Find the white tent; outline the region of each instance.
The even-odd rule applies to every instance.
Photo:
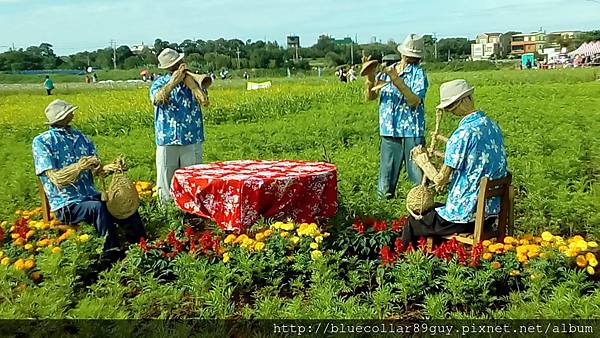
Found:
[[[584,43],[581,45],[575,50],[569,53],[567,53],[571,56],[577,55],[590,56],[597,54],[600,54],[600,41],[594,41],[596,42],[592,42]]]

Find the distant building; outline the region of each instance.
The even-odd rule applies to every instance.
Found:
[[[560,31],[552,32],[548,34],[548,38],[553,37],[559,37],[559,38],[572,40],[583,32],[574,30],[572,31]]]
[[[150,48],[150,47],[146,45],[145,46],[143,42],[139,45],[134,45],[130,47],[131,52],[135,55],[138,55],[144,52],[145,50]]]
[[[300,46],[300,40],[299,36],[287,36],[287,48],[299,48]]]
[[[475,43],[471,45],[471,58],[474,60],[486,60],[492,58],[497,59],[504,58],[511,52],[511,34],[507,33],[481,33],[475,38]]]
[[[335,39],[334,42],[335,44],[340,45],[348,45],[353,43],[353,41],[350,37],[346,37],[342,39]]]
[[[511,55],[519,56],[525,53],[533,53],[542,54],[544,48],[546,44],[546,32],[533,32],[535,33],[521,34],[516,34],[512,36],[511,45]]]

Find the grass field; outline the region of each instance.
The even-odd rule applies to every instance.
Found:
[[[137,277],[134,266],[120,264],[105,275],[104,284],[96,284],[88,294],[75,288],[67,277],[51,279],[23,296],[0,294],[0,317],[21,317],[20,310],[32,316],[89,318],[176,317],[231,318],[324,318],[406,318],[487,317],[512,318],[597,318],[600,307],[600,294],[581,272],[554,272],[556,265],[535,263],[536,274],[548,273],[548,277],[516,286],[521,292],[497,291],[498,285],[485,282],[509,283],[496,270],[481,270],[473,275],[459,266],[445,267],[438,283],[450,283],[454,288],[419,292],[421,275],[438,276],[420,254],[411,255],[389,275],[382,275],[376,259],[345,261],[338,255],[334,238],[328,263],[290,267],[288,271],[303,271],[290,288],[282,291],[276,265],[251,268],[253,260],[240,257],[235,273],[226,271],[225,265],[184,255],[169,266],[176,279],[166,283],[158,277]],[[600,84],[594,70],[498,71],[430,74],[426,106],[427,129],[432,131],[440,83],[462,76],[475,86],[476,105],[497,121],[503,132],[516,192],[516,230],[518,234],[550,232],[566,235],[582,234],[589,239],[600,239],[600,136]],[[241,81],[217,82],[211,89],[211,107],[204,112],[206,137],[203,156],[206,162],[239,159],[299,159],[332,161],[338,168],[340,212],[332,222],[334,228],[350,226],[356,216],[392,220],[406,214],[403,198],[411,187],[403,173],[396,200],[381,201],[376,198],[379,142],[376,103],[364,101],[361,81],[343,85],[332,78],[274,79],[269,90],[246,92]],[[45,129],[43,110],[51,99],[61,98],[80,106],[73,125],[92,137],[103,159],[109,160],[122,153],[128,158],[133,179],[155,181],[152,111],[146,86],[132,86],[108,89],[91,86],[58,86],[55,97],[46,97],[38,88],[6,86],[0,90],[0,182],[0,219],[12,219],[14,210],[39,206],[31,156],[31,139]],[[57,275],[58,265],[71,267],[64,275],[75,274],[76,244],[68,244],[63,251],[71,261],[59,263],[49,254],[40,259],[40,266]],[[151,233],[156,236],[173,226],[173,220],[149,206],[142,211],[151,224]],[[442,130],[447,135],[458,125],[459,119],[444,115]],[[129,295],[130,287],[118,283],[124,275],[145,292],[140,295]],[[34,299],[60,287],[69,289],[40,300]],[[49,306],[48,310],[25,310],[33,303]],[[468,294],[482,294],[481,299],[469,301]],[[344,278],[348,265],[357,269]],[[15,289],[7,280],[0,288]],[[182,292],[190,297],[181,303]],[[0,272],[14,279],[12,272]],[[345,234],[332,232],[332,238]],[[196,285],[185,284],[200,279]],[[140,256],[139,249],[131,257]]]

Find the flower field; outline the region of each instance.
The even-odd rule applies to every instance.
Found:
[[[211,94],[211,106],[205,113],[207,139],[203,149],[206,162],[239,159],[285,159],[326,160],[338,167],[339,211],[335,218],[314,223],[298,223],[293,220],[261,220],[244,234],[223,232],[208,221],[186,215],[173,208],[159,209],[152,186],[155,177],[152,114],[146,87],[103,89],[59,87],[56,95],[79,106],[74,125],[93,138],[103,160],[124,154],[142,200],[140,211],[150,234],[144,242],[129,248],[126,258],[94,278],[90,277],[103,242],[87,224],[73,229],[55,220],[42,222],[31,156],[31,139],[44,129],[43,107],[51,100],[35,90],[0,89],[0,179],[4,184],[0,186],[0,318],[335,318],[421,319],[464,318],[600,318],[600,270],[598,266],[600,231],[600,137],[600,83],[593,69],[532,72],[504,71],[461,73],[431,73],[426,105],[427,125],[431,131],[440,82],[462,76],[476,86],[475,101],[502,129],[516,193],[515,232],[501,243],[483,241],[471,249],[451,240],[429,249],[424,238],[417,247],[403,248],[399,237],[407,216],[403,198],[411,187],[403,173],[397,199],[380,201],[375,196],[379,154],[378,123],[375,103],[363,101],[361,83],[341,84],[332,79],[275,80],[270,90],[245,92],[241,83],[215,84]],[[459,120],[445,115],[442,127],[443,133],[449,135]]]

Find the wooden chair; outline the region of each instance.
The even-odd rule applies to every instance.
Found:
[[[43,185],[39,177],[36,176],[36,182],[38,187],[41,203],[43,220],[48,223],[51,219],[51,211],[48,199],[45,193]]]
[[[514,187],[511,185],[512,181],[512,176],[510,172],[503,178],[494,180],[484,177],[481,181],[477,204],[474,232],[457,234],[441,237],[447,239],[455,238],[458,241],[465,244],[473,245],[482,240],[490,239],[495,237],[497,241],[502,241],[508,232],[510,235],[513,231],[514,221]],[[497,220],[497,230],[488,232],[484,225],[486,200],[496,196],[500,197],[500,213]],[[430,238],[427,243],[431,247],[434,239]]]

